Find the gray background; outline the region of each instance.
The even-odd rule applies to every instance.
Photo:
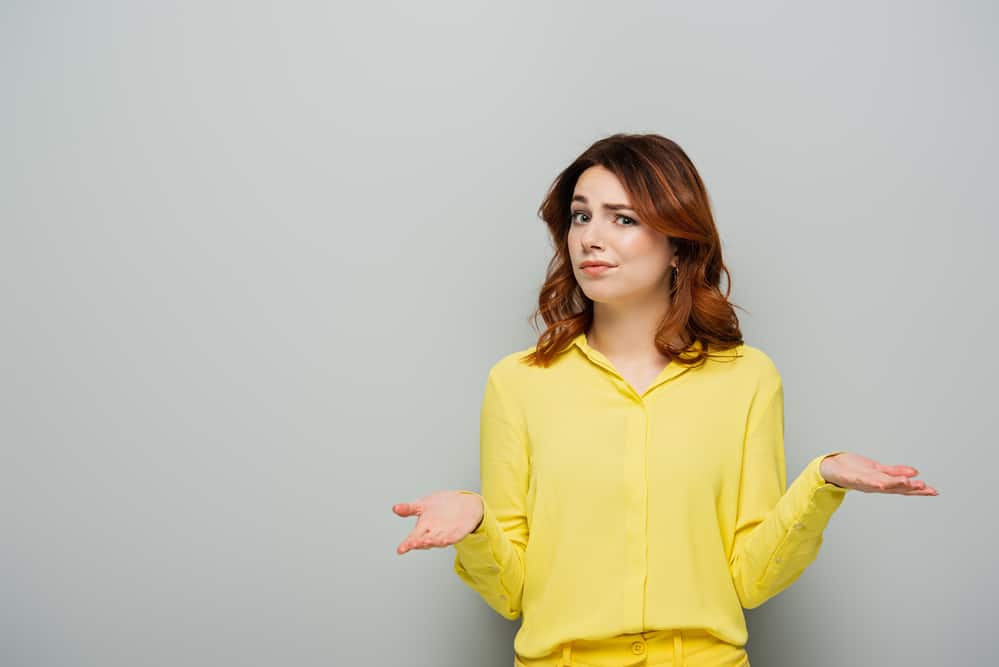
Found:
[[[528,320],[551,251],[536,209],[553,176],[595,139],[616,131],[658,132],[679,142],[698,166],[712,196],[746,340],[772,356],[784,376],[789,481],[818,453],[843,447],[888,463],[914,464],[942,494],[936,498],[851,493],[833,520],[818,559],[792,588],[748,615],[754,666],[987,664],[997,657],[995,332],[997,10],[991,2],[504,3],[458,0],[418,3],[6,2],[0,10],[3,98],[0,113],[2,364],[0,439],[0,665],[510,665],[517,622],[504,621],[452,574],[453,548],[395,554],[415,520],[395,517],[390,506],[442,488],[478,488],[478,412],[487,369],[499,358],[536,340]]]

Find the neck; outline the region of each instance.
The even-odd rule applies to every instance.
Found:
[[[669,302],[658,301],[624,307],[619,305],[595,302],[593,322],[587,334],[587,343],[609,358],[638,362],[648,360],[655,362],[668,361],[668,357],[661,354],[655,343],[655,336],[662,321],[669,314]],[[678,346],[683,344],[679,337],[671,342]]]

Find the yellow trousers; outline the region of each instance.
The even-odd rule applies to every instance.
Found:
[[[601,640],[578,640],[565,643],[546,656],[539,658],[526,658],[515,654],[514,667],[751,667],[744,647],[730,644],[704,631],[683,629],[679,630],[660,630],[634,634],[625,634]]]

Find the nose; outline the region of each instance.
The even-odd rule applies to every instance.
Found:
[[[580,238],[582,244],[584,248],[591,247],[602,247],[602,241],[599,240],[599,235],[596,231],[596,226],[592,223],[586,226]]]

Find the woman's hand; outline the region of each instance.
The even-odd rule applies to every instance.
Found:
[[[397,547],[397,553],[401,555],[414,548],[423,549],[449,546],[459,541],[478,527],[483,517],[482,501],[478,495],[456,491],[445,490],[435,492],[412,503],[400,503],[393,506],[393,511],[398,515],[404,517],[418,515],[417,523],[405,540]]]
[[[820,467],[820,473],[825,480],[838,486],[865,492],[888,493],[907,495],[939,495],[937,491],[920,480],[909,479],[918,474],[918,470],[909,466],[901,465],[884,465],[855,453],[844,452],[823,458]]]

